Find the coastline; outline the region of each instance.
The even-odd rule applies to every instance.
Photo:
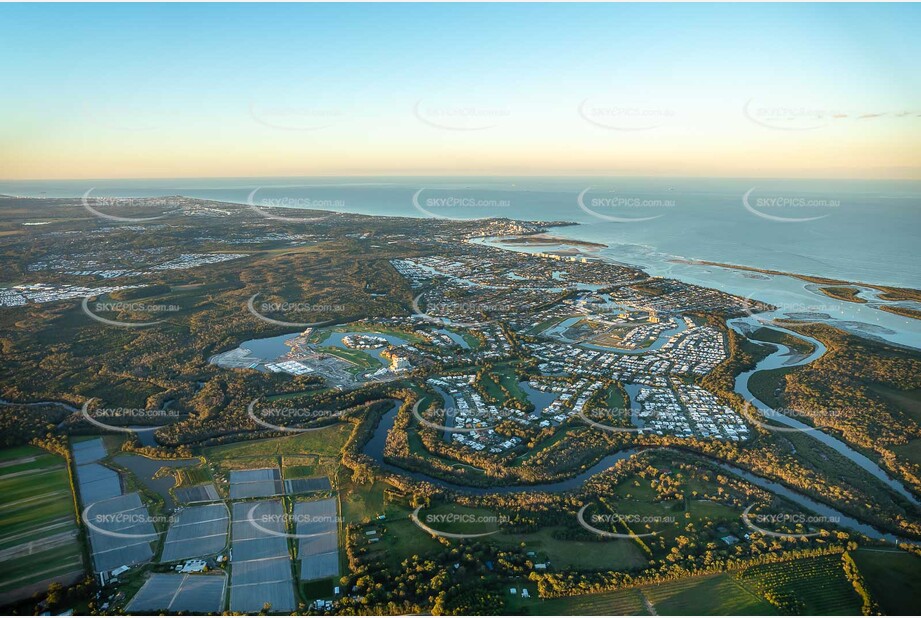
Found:
[[[672,262],[693,265],[703,265],[775,276],[784,276],[798,279],[810,283],[831,286],[861,286],[875,289],[885,295],[891,296],[882,300],[896,301],[907,300],[921,301],[921,290],[910,288],[835,279],[812,275],[807,275],[749,266],[703,260],[676,259]],[[832,296],[828,296],[847,302],[859,302]]]
[[[875,289],[882,294],[880,301],[921,301],[921,289],[895,284],[864,283],[855,279],[851,280],[765,268],[758,266],[675,256],[671,261],[675,263],[710,266],[758,274],[792,277],[806,282],[824,285],[857,285]],[[569,220],[550,220],[546,218],[529,219],[510,215],[503,217],[487,217],[479,220],[502,220],[525,223],[541,227],[541,231],[502,238],[503,243],[514,246],[551,246],[555,243],[583,249],[581,253],[601,251],[613,247],[603,242],[588,241],[567,237],[565,228],[587,224]],[[335,215],[349,215],[391,219],[427,219],[431,217],[408,214],[390,214],[321,208],[296,208],[302,210]],[[189,196],[174,188],[164,195],[218,204],[242,206],[253,206],[242,199]],[[45,197],[25,194],[8,196],[4,194],[3,198],[39,200],[79,200],[81,195]],[[642,265],[616,260],[612,262],[642,268]],[[478,219],[464,219],[459,222],[472,222]],[[574,251],[564,255],[579,255]],[[155,195],[148,199],[157,199]],[[123,199],[131,199],[130,195]],[[282,207],[286,210],[292,207]]]
[[[550,246],[557,245],[564,245],[576,247],[582,247],[599,250],[600,249],[609,248],[609,245],[602,243],[572,239],[560,236],[551,235],[545,231],[527,235],[523,234],[518,236],[505,237],[501,240],[506,244],[515,245],[546,245]],[[542,222],[536,221],[531,223],[537,224]],[[552,227],[562,227],[556,225]]]
[[[745,265],[686,258],[675,258],[668,261],[675,263],[716,267],[764,275],[789,277],[821,286],[855,286],[876,289],[880,294],[880,299],[887,301],[921,301],[921,290],[912,288],[837,279]],[[478,237],[486,241],[491,239],[498,243],[514,247],[523,246],[558,246],[585,247],[595,249],[591,254],[595,254],[602,249],[611,248],[608,244],[580,240],[554,234],[544,231],[512,237]],[[819,287],[820,291],[831,298],[845,302],[864,304],[866,301],[858,298],[853,300],[832,295]],[[907,317],[915,316],[880,307],[881,309]],[[584,253],[576,249],[566,251],[566,254],[579,254]],[[917,312],[917,319],[921,319],[921,312]],[[642,269],[641,265],[631,265],[636,268]],[[539,224],[544,222],[534,221],[529,223]],[[624,262],[612,260],[620,265]],[[557,251],[553,253],[564,253]]]

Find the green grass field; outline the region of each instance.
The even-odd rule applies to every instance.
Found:
[[[529,401],[528,396],[521,387],[519,383],[519,379],[516,374],[514,368],[510,366],[500,366],[497,370],[497,375],[499,376],[501,384],[507,389],[512,396],[520,401],[525,403]]]
[[[385,512],[385,490],[390,486],[380,480],[372,484],[358,485],[351,481],[351,471],[342,467],[339,472],[336,483],[340,491],[340,500],[341,514],[345,523],[368,523]]]
[[[395,504],[389,504],[385,507],[386,519],[382,522],[375,521],[374,527],[381,531],[377,536],[381,541],[368,545],[369,550],[368,555],[386,561],[392,568],[398,568],[402,561],[414,555],[422,556],[445,549],[443,545],[436,539],[418,527],[409,517],[411,509]]]
[[[621,385],[619,383],[613,387],[608,389],[606,393],[605,405],[610,409],[615,410],[622,410],[630,407],[625,391]]]
[[[330,346],[328,347],[321,347],[317,349],[329,355],[335,356],[351,364],[349,371],[352,373],[358,373],[369,370],[379,368],[382,364],[378,359],[361,350],[345,349]]]
[[[61,458],[34,447],[18,447],[0,451],[0,594],[0,598],[12,600],[19,596],[27,597],[37,591],[33,586],[46,580],[59,579],[83,572],[83,552],[75,517],[75,508],[65,461]]]
[[[490,397],[501,403],[506,401],[506,396],[502,390],[503,386],[513,398],[524,404],[529,402],[528,395],[520,388],[518,377],[516,376],[514,367],[508,364],[498,364],[491,373],[484,375],[480,383],[482,387]]]
[[[818,615],[860,615],[862,606],[861,600],[851,584],[846,578],[840,555],[831,555],[747,568],[737,578],[747,587],[769,598],[776,599],[775,603],[787,613]]]
[[[567,597],[544,600],[522,600],[518,597],[509,599],[508,608],[510,612],[516,609],[521,609],[527,615],[583,615],[596,616],[637,615],[650,615],[644,605],[640,591],[636,589],[629,589],[620,591]]]
[[[472,534],[493,533],[499,531],[499,515],[487,509],[467,507],[462,505],[452,504],[441,504],[421,509],[418,516],[421,522],[440,532],[455,534]]]
[[[204,449],[204,454],[210,462],[219,462],[230,459],[265,458],[311,454],[333,457],[339,454],[353,427],[347,423],[338,423],[320,430],[299,433],[286,437],[233,443]]]
[[[776,613],[770,604],[725,574],[705,577],[688,578],[672,582],[605,593],[583,595],[538,601],[510,602],[510,608],[521,607],[530,615],[650,615],[644,601],[644,595],[658,615],[772,615]]]
[[[282,474],[285,479],[289,479],[302,478],[316,476],[321,474],[320,470],[321,458],[316,455],[306,455],[302,456],[284,456],[282,462]]]
[[[888,549],[878,550],[867,548],[862,548],[850,553],[857,566],[873,599],[878,602],[883,613],[890,615],[911,615],[916,613],[921,603],[921,557],[906,552]]]
[[[539,334],[571,317],[577,317],[575,316],[554,316],[542,321],[533,327],[525,330],[525,333],[534,335]]]
[[[599,541],[587,541],[568,539],[559,539],[554,537],[555,528],[543,528],[534,533],[509,535],[499,534],[488,538],[505,547],[516,547],[524,542],[526,551],[535,551],[540,556],[545,556],[555,568],[614,570],[632,570],[648,566],[648,559],[637,543],[629,539],[610,539]]]
[[[643,592],[658,613],[664,615],[772,615],[778,612],[765,600],[727,574],[719,574],[714,576],[687,578],[643,588]]]
[[[177,485],[184,487],[208,483],[212,482],[211,474],[207,466],[202,465],[188,468],[180,468],[176,469]]]
[[[714,540],[723,534],[718,534],[714,531],[721,525],[731,531],[739,523],[741,510],[716,502],[692,497],[696,491],[698,495],[714,495],[718,489],[714,483],[692,478],[685,479],[682,488],[686,499],[661,499],[650,478],[632,475],[625,478],[617,485],[613,494],[601,500],[599,504],[586,512],[586,517],[605,513],[616,514],[627,517],[630,529],[637,534],[656,532],[656,536],[643,539],[656,555],[660,556],[674,545],[678,536],[686,533],[685,529],[689,524],[700,530],[707,530]]]

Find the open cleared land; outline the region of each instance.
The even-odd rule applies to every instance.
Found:
[[[637,588],[606,593],[593,594],[543,600],[521,601],[518,595],[509,604],[509,608],[521,607],[528,615],[545,615],[550,616],[573,615],[604,616],[629,615],[651,615],[645,606],[641,592]]]
[[[857,615],[861,614],[861,601],[852,585],[845,576],[840,555],[832,555],[752,567],[745,570],[737,577],[745,586],[773,599],[775,604],[787,613],[818,615],[830,615],[834,614]]]
[[[882,611],[887,615],[910,615],[918,612],[918,601],[921,597],[921,557],[904,551],[882,548],[860,548],[850,554],[857,565],[871,595],[879,604]]]
[[[538,601],[510,603],[510,607],[522,606],[531,615],[648,615],[652,614],[667,615],[771,615],[778,613],[769,603],[740,584],[727,574],[687,578],[681,580],[604,593],[582,595]]]
[[[523,543],[526,550],[536,552],[556,567],[569,569],[632,570],[648,566],[649,560],[635,541],[629,539],[577,540],[557,537],[554,533],[562,530],[548,527],[533,533],[517,534],[500,534],[495,537],[496,542],[507,547],[514,547]]]
[[[53,581],[70,584],[84,575],[83,551],[75,516],[75,504],[64,459],[35,447],[29,446],[0,450],[0,604],[29,596],[45,588]]]

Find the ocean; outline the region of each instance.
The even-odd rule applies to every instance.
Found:
[[[651,275],[671,277],[782,305],[788,313],[825,313],[845,328],[921,348],[921,322],[880,311],[870,306],[832,300],[798,280],[782,277],[756,277],[749,273],[683,263],[687,260],[702,260],[868,283],[921,288],[921,181],[644,178],[418,177],[356,177],[352,178],[275,178],[55,181],[2,181],[1,194],[40,197],[114,196],[137,197],[180,195],[228,202],[321,209],[380,216],[431,217],[470,219],[499,216],[515,219],[576,222],[580,225],[552,229],[554,235],[606,244],[599,256],[644,268]]]
[[[684,179],[584,178],[400,178],[396,179],[368,178],[293,178],[60,181],[24,182],[0,181],[0,194],[76,198],[92,188],[91,195],[129,197],[179,195],[245,204],[254,189],[253,203],[325,207],[342,212],[409,217],[444,216],[465,219],[494,216],[533,220],[565,220],[583,224],[557,233],[606,244],[628,262],[652,268],[664,257],[706,260],[872,283],[921,288],[921,181]],[[760,217],[745,207],[743,196],[753,189],[747,201],[758,213],[792,220],[781,221]],[[579,206],[579,194],[588,189],[582,200],[585,209]]]

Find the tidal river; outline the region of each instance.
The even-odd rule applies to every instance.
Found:
[[[627,449],[604,457],[595,464],[576,475],[559,481],[538,484],[489,487],[474,487],[445,481],[420,472],[411,471],[388,463],[383,459],[387,435],[394,425],[400,404],[396,403],[382,418],[373,435],[363,449],[364,453],[373,458],[380,467],[390,472],[443,487],[448,490],[478,495],[499,494],[503,495],[520,492],[561,492],[578,489],[589,478],[610,468],[616,463],[640,453],[643,449]],[[763,489],[780,496],[808,510],[837,522],[838,526],[858,532],[869,537],[895,543],[901,542],[912,543],[916,542],[891,534],[882,532],[829,506],[818,502],[783,485],[714,459],[704,457],[727,472],[740,477]]]
[[[784,425],[787,429],[800,431],[828,446],[866,471],[918,507],[920,501],[899,482],[893,479],[877,464],[845,443],[779,410],[773,410],[750,392],[748,385],[750,378],[759,371],[788,367],[802,366],[818,359],[826,352],[826,347],[818,340],[773,324],[764,324],[755,317],[747,317],[728,321],[729,326],[744,335],[746,330],[767,325],[770,329],[782,332],[812,344],[814,351],[807,357],[794,361],[795,353],[785,344],[769,344],[775,346],[775,351],[758,363],[755,368],[739,375],[735,381],[735,391],[761,412],[768,412],[772,420]]]
[[[638,454],[643,449],[629,449],[606,456],[592,466],[571,477],[554,482],[529,485],[503,486],[486,488],[467,486],[442,480],[419,472],[411,471],[387,463],[384,459],[384,449],[387,435],[394,425],[399,406],[395,404],[393,408],[384,414],[376,430],[363,450],[383,468],[392,472],[438,485],[450,490],[480,495],[491,494],[506,494],[525,491],[532,492],[559,492],[577,489],[590,477],[608,469],[618,462]],[[869,525],[778,483],[717,460],[707,458],[713,463],[728,472],[744,479],[761,488],[783,497],[807,510],[837,521],[840,526],[871,537],[893,542],[913,542],[892,534],[882,532]],[[818,340],[770,323],[771,328],[806,341],[814,347],[808,356],[798,358],[788,346],[774,343],[775,349],[753,369],[738,376],[735,383],[735,391],[759,410],[766,411],[771,409],[751,394],[747,383],[757,371],[805,365],[821,357],[826,351],[825,346]],[[843,442],[794,418],[780,414],[774,414],[770,417],[790,429],[801,431],[838,452],[917,506],[919,502],[916,497],[875,463]],[[753,316],[728,321],[728,326],[743,334],[764,324]]]

